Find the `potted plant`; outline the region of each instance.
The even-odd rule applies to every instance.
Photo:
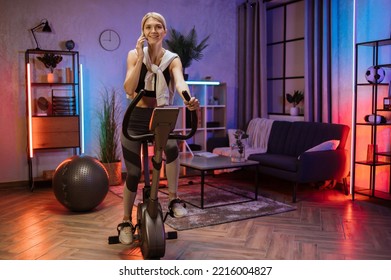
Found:
[[[168,49],[173,52],[177,54],[180,58],[182,63],[183,71],[186,80],[189,75],[185,74],[185,69],[189,67],[193,60],[199,61],[203,56],[202,51],[208,46],[207,42],[209,38],[209,35],[202,40],[198,45],[197,40],[197,33],[194,26],[187,35],[183,35],[178,31],[173,28],[170,28],[169,31],[170,38],[165,40]]]
[[[47,80],[49,83],[53,83],[55,80],[54,74],[54,70],[57,66],[62,60],[63,59],[61,55],[57,55],[53,53],[46,53],[41,57],[37,57],[37,59],[43,63],[46,68],[50,69],[50,74],[49,72],[47,76]]]
[[[287,102],[292,104],[294,106],[290,109],[290,113],[292,116],[296,116],[299,115],[299,107],[296,106],[304,99],[304,94],[303,92],[295,89],[293,94],[287,93],[286,96]]]
[[[232,144],[231,149],[231,161],[234,162],[241,162],[245,161],[245,146],[242,141],[243,140],[248,138],[249,136],[243,130],[239,129],[237,129],[234,134],[236,140],[234,144]]]
[[[109,185],[118,185],[122,183],[122,166],[121,162],[120,139],[121,108],[119,103],[117,90],[113,88],[109,89],[105,87],[101,94],[101,109],[98,113],[99,127],[99,148],[98,157],[99,159],[105,167],[109,175]]]

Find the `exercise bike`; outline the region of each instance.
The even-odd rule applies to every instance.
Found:
[[[167,214],[163,219],[163,214],[161,206],[158,200],[158,192],[160,176],[160,172],[162,165],[162,155],[168,139],[186,140],[192,137],[195,133],[197,129],[197,115],[196,111],[191,111],[191,130],[185,135],[177,134],[173,133],[179,112],[178,108],[168,107],[170,108],[159,107],[155,108],[152,115],[149,127],[151,133],[140,135],[129,135],[127,129],[130,115],[137,104],[145,93],[142,89],[133,100],[126,111],[122,128],[122,132],[125,138],[131,141],[154,142],[154,155],[152,159],[153,170],[152,175],[152,186],[149,187],[147,182],[143,190],[143,201],[137,205],[137,223],[133,235],[133,240],[139,240],[141,251],[144,259],[159,259],[165,255],[166,239],[177,239],[177,232],[165,232],[164,223]],[[109,244],[119,243],[118,236],[111,236],[109,239]],[[182,92],[186,101],[190,101],[190,96],[187,91]],[[149,181],[149,172],[145,172],[145,179]],[[146,169],[145,164],[149,162],[144,159],[144,170]]]

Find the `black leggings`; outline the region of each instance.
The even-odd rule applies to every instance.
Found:
[[[141,146],[142,142],[138,141],[130,141],[124,137],[121,132],[121,139],[122,149],[125,165],[127,170],[126,185],[129,190],[133,192],[137,192],[137,187],[141,177]],[[135,107],[130,118],[128,126],[128,133],[131,135],[138,135],[150,133],[149,128],[149,124],[151,116],[152,116],[153,108],[145,108]],[[166,164],[170,163],[177,159],[179,152],[177,141],[172,139],[169,139],[166,146],[164,150],[166,158]]]

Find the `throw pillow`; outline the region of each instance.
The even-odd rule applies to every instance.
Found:
[[[311,148],[304,152],[324,151],[327,150],[335,150],[338,146],[340,142],[339,140],[330,140],[322,143]]]
[[[336,150],[340,142],[339,140],[328,140],[305,151],[305,153],[310,152],[321,151],[332,150]],[[300,159],[300,156],[297,158]]]

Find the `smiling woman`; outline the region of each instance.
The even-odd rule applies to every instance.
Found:
[[[131,115],[124,117],[123,123],[128,124],[126,128],[129,135],[138,135],[149,133],[149,122],[155,107],[162,107],[173,104],[175,91],[179,94],[187,108],[191,111],[197,110],[199,102],[195,97],[184,98],[183,92],[190,93],[190,89],[184,79],[181,61],[177,54],[163,48],[162,43],[167,33],[166,22],[163,16],[154,12],[150,12],[143,17],[141,23],[141,33],[136,42],[136,47],[128,52],[127,63],[127,69],[124,86],[127,95],[131,98],[135,98],[141,91],[145,92],[136,105]],[[121,136],[123,155],[127,171],[126,181],[124,185],[124,210],[123,221],[118,226],[120,243],[128,244],[132,243],[132,233],[135,229],[132,223],[132,211],[137,192],[138,185],[141,175],[141,168],[140,141],[129,141]],[[177,140],[169,139],[164,148],[166,159],[166,174],[168,182],[169,203],[172,207],[173,215],[177,217],[185,216],[187,212],[177,195],[179,175],[179,152]]]

